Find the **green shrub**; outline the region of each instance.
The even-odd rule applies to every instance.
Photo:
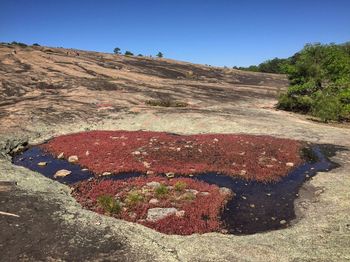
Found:
[[[121,206],[119,201],[112,196],[110,195],[102,195],[97,198],[97,202],[99,205],[106,213],[111,214],[118,214],[121,210]]]
[[[133,56],[134,54],[133,53],[129,51],[125,51],[125,55],[128,56]]]
[[[180,192],[185,190],[187,186],[187,184],[185,182],[179,181],[175,183],[174,188],[175,190]]]
[[[293,96],[286,94],[282,94],[279,98],[278,105],[277,103],[277,108],[288,111],[292,111],[304,113],[308,113],[309,112],[311,108],[313,103],[313,99],[311,97],[307,96]]]
[[[150,100],[146,101],[146,104],[152,106],[170,107],[184,107],[188,106],[188,104],[184,102],[177,101],[175,100],[166,99],[164,100]]]
[[[27,44],[19,42],[14,41],[10,43],[13,45],[17,45],[23,47],[27,47]]]
[[[337,96],[324,94],[320,92],[316,97],[315,101],[312,107],[312,115],[317,117],[321,119],[321,120],[325,122],[334,121],[339,121],[343,115],[343,106],[341,102]]]
[[[127,204],[131,205],[135,205],[139,203],[140,202],[142,202],[144,198],[139,192],[135,191],[130,191],[132,192],[129,192],[126,198],[126,200]]]
[[[191,201],[195,199],[196,197],[197,196],[193,193],[191,192],[188,192],[184,193],[181,197],[181,199],[187,201]]]
[[[165,185],[161,184],[160,186],[156,187],[155,192],[156,197],[163,197],[168,194],[169,190],[168,189]]]

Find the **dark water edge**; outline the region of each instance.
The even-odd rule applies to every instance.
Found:
[[[236,194],[226,205],[222,213],[221,218],[228,233],[238,235],[247,234],[251,234],[279,229],[288,227],[291,220],[295,219],[294,205],[294,201],[298,196],[298,192],[303,183],[320,171],[328,171],[339,166],[331,161],[326,157],[334,154],[338,150],[333,147],[328,147],[327,152],[324,151],[325,147],[315,145],[310,147],[312,156],[308,162],[298,167],[281,180],[277,182],[265,183],[253,181],[249,181],[216,173],[207,173],[196,175],[191,178],[222,187],[228,187]],[[94,174],[76,164],[70,163],[64,159],[57,159],[50,154],[44,151],[39,147],[32,147],[27,150],[17,155],[13,156],[13,164],[25,167],[29,169],[40,173],[49,178],[68,185],[94,178]],[[107,176],[98,179],[126,179],[145,175],[141,173],[131,172]],[[54,174],[61,169],[67,169],[73,173],[65,177],[54,178]],[[47,162],[46,166],[38,166],[38,162]]]

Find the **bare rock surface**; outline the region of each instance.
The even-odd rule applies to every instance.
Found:
[[[288,85],[285,76],[269,74],[242,72],[237,70],[204,66],[164,59],[129,57],[76,50],[41,47],[0,46],[0,180],[18,182],[14,189],[0,191],[0,211],[17,214],[21,217],[0,216],[0,261],[350,261],[350,201],[349,197],[350,179],[350,129],[345,125],[326,125],[296,114],[275,110],[276,95]],[[34,172],[11,164],[9,153],[14,152],[27,144],[41,143],[54,136],[89,130],[117,130],[163,131],[182,134],[207,133],[239,133],[260,134],[304,140],[317,143],[338,145],[339,149],[332,160],[342,165],[328,173],[320,173],[303,186],[295,203],[297,219],[286,229],[245,236],[225,235],[217,233],[186,236],[165,235],[139,225],[104,216],[82,209],[70,195],[69,187],[46,178]],[[187,103],[188,107],[174,108],[152,107],[144,102],[151,99],[169,99]],[[79,56],[73,55],[77,51]]]
[[[176,214],[179,211],[175,208],[150,208],[149,210],[148,208],[147,216],[146,220],[154,222],[164,218],[168,216]]]

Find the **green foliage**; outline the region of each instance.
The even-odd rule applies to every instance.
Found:
[[[158,54],[156,56],[160,58],[164,57],[163,56],[163,53],[162,52],[158,52]]]
[[[126,200],[127,204],[131,205],[135,205],[143,201],[144,197],[138,192],[136,191],[132,191],[130,192],[129,192],[126,198]]]
[[[343,106],[338,97],[332,95],[328,95],[321,92],[319,92],[316,96],[315,101],[312,107],[312,115],[313,115],[321,119],[322,121],[327,122],[331,120],[336,121],[340,121],[343,114]]]
[[[161,184],[160,186],[156,187],[155,192],[156,197],[163,197],[168,194],[169,190],[168,189],[165,185]]]
[[[114,53],[115,54],[120,54],[121,52],[120,53],[121,49],[117,47],[116,48],[115,47],[113,51]]]
[[[291,85],[286,93],[280,96],[277,107],[281,109],[311,114],[319,118],[324,122],[335,121],[350,120],[350,47],[349,43],[342,45],[328,44],[330,45],[323,45],[318,44],[308,44],[299,52],[289,59],[289,64],[285,66],[287,74],[288,73]]]
[[[185,190],[187,186],[187,184],[185,182],[179,181],[175,183],[174,188],[176,191],[181,192]]]
[[[125,55],[128,56],[133,56],[134,54],[133,53],[129,51],[125,51]]]
[[[290,96],[287,94],[284,94],[280,95],[279,100],[277,106],[280,109],[284,110],[297,112],[302,113],[308,113],[310,110],[312,106],[313,100],[308,96]]]
[[[195,199],[196,197],[194,193],[190,192],[185,192],[181,197],[181,199],[187,201],[191,201]]]
[[[27,44],[21,43],[22,42],[17,42],[13,41],[12,43],[11,41],[11,45],[17,45],[23,47],[27,47]]]
[[[256,65],[252,65],[248,67],[233,67],[234,69],[245,70],[243,71],[262,72],[269,73],[284,74],[288,73],[290,62],[291,64],[291,58],[285,59],[273,58],[275,59],[265,61],[257,66]]]
[[[33,46],[41,46],[37,43],[34,43]]]
[[[121,211],[121,207],[120,202],[110,195],[102,195],[97,198],[97,202],[100,207],[103,208],[104,211],[109,214],[116,214],[120,212]]]
[[[170,107],[184,107],[188,106],[188,104],[184,102],[183,102],[167,99],[163,100],[150,100],[146,101],[146,104],[152,106]]]

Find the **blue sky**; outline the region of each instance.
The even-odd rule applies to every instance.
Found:
[[[114,0],[86,0],[82,1],[52,0],[0,0],[0,41],[5,42],[17,41],[30,44],[37,43],[42,45],[111,52],[116,47],[145,55],[154,54],[161,51],[170,58],[198,63],[225,66],[245,66],[258,63],[274,57],[288,57],[302,48],[305,43],[314,42],[331,43],[329,42],[342,43],[350,40],[350,0],[268,0],[264,1],[252,0],[236,1],[216,0],[186,0]]]

